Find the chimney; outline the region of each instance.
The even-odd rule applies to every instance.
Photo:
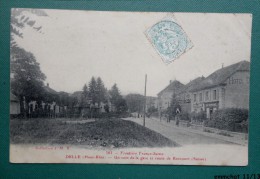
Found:
[[[47,83],[47,87],[49,87],[49,83]]]
[[[222,63],[222,68],[224,68],[224,63]]]
[[[172,81],[171,79],[169,83],[170,83],[171,85]]]

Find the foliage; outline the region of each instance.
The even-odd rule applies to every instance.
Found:
[[[62,106],[69,106],[71,99],[71,98],[68,93],[64,92],[59,92],[58,96],[59,100],[59,104]]]
[[[26,27],[30,27],[39,32],[42,26],[35,26],[36,21],[30,19],[30,15],[43,16],[48,16],[43,10],[33,9],[13,8],[11,14],[10,30],[11,34],[11,41],[10,39],[11,44],[10,48],[11,60],[11,75],[13,75],[11,81],[11,92],[15,94],[19,98],[21,102],[24,101],[26,102],[26,106],[22,105],[22,111],[25,115],[28,111],[28,105],[29,101],[36,100],[39,104],[39,101],[49,97],[48,93],[44,89],[43,87],[46,76],[42,72],[40,68],[40,64],[36,60],[35,56],[31,53],[18,46],[15,40],[15,37],[22,38],[23,34],[22,30]]]
[[[178,108],[180,111],[178,112],[182,112],[181,111],[181,107],[178,101],[177,97],[175,93],[173,93],[171,101],[170,106],[167,108],[166,113],[170,118],[174,118],[177,114],[176,110],[177,111]]]
[[[85,84],[82,89],[83,90],[80,97],[79,102],[80,105],[83,106],[87,106],[91,105],[92,106],[96,106],[96,104],[99,108],[101,105],[101,103],[105,104],[105,111],[109,112],[109,106],[107,105],[108,101],[107,91],[101,78],[99,76],[96,80],[94,77],[92,77],[89,83],[89,87]]]
[[[186,112],[181,112],[179,115],[178,113],[180,120],[189,121],[190,121],[191,117],[190,119],[190,114]]]
[[[36,21],[31,19],[32,14],[33,15],[38,16],[48,16],[46,12],[44,10],[36,9],[32,9],[16,8],[12,8],[11,15],[10,31],[11,33],[11,48],[14,47],[18,46],[17,45],[14,38],[15,37],[23,38],[23,34],[22,30],[26,27],[30,27],[36,31],[39,32],[41,32],[42,26],[38,25],[36,25]]]
[[[135,112],[141,113],[143,111],[144,101],[144,96],[139,94],[129,94],[127,95],[126,95],[125,99],[130,112],[132,113]]]
[[[222,109],[215,111],[212,115],[212,119],[210,120],[205,121],[205,126],[210,127],[226,130],[238,132],[246,132],[247,130],[248,125],[246,125],[248,120],[248,110],[246,109],[232,108],[228,108],[226,109]]]
[[[18,120],[10,120],[10,142],[13,144],[32,144],[55,145],[59,144],[76,145],[81,145],[82,147],[95,148],[99,148],[101,147],[109,149],[116,148],[151,147],[175,147],[179,145],[160,134],[142,126],[134,122],[115,118],[111,119],[106,118],[104,119],[97,119],[91,122],[78,122],[72,119],[73,120],[47,119],[44,118],[40,119],[36,119],[24,121]]]
[[[107,101],[107,95],[106,97],[107,92],[103,82],[101,78],[99,76],[96,81],[96,85],[97,101],[97,102],[100,107],[101,102],[106,103]]]
[[[84,98],[87,98],[89,91],[88,93],[88,88],[86,84],[83,86],[83,92],[82,93]]]
[[[27,103],[30,101],[35,100],[37,101],[42,100],[45,95],[45,92],[43,88],[44,82],[46,78],[45,74],[41,71],[39,63],[36,60],[33,54],[29,52],[27,52],[23,49],[18,47],[12,47],[11,52],[15,57],[16,58],[11,60],[11,74],[13,75],[13,79],[11,81],[11,91],[21,99],[22,101],[24,96]]]
[[[154,113],[158,111],[158,109],[153,106],[149,107],[147,110],[148,114],[150,114]]]
[[[123,98],[122,97],[117,86],[117,84],[114,84],[109,92],[110,96],[110,99],[112,104],[116,105],[116,103],[121,99],[119,98]]]
[[[97,101],[97,83],[94,77],[92,77],[90,82],[89,83],[88,97],[91,101],[92,105],[93,104],[94,106]]]
[[[110,96],[110,99],[111,103],[115,108],[115,112],[122,113],[122,112],[126,112],[128,108],[127,109],[127,104],[125,99],[123,99],[122,95],[121,95],[119,90],[116,84],[114,84],[109,92]]]
[[[206,120],[206,112],[204,111],[199,111],[201,112],[196,113],[198,112],[192,112],[190,116],[192,120],[199,121],[197,122],[202,122]]]
[[[119,101],[116,102],[116,109],[118,113],[123,113],[127,111],[128,109],[127,104],[125,99],[121,98],[117,100]]]
[[[222,131],[217,134],[229,137],[234,137],[227,132]]]

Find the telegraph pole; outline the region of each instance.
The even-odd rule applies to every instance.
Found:
[[[147,74],[145,74],[145,83],[144,96],[144,108],[143,121],[143,125],[145,128],[145,122],[146,108],[146,90],[147,78]]]

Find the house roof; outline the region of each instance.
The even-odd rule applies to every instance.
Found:
[[[225,85],[225,81],[232,75],[236,72],[239,71],[249,71],[250,69],[250,62],[246,61],[242,61],[232,65],[222,68],[216,71],[211,74],[206,78],[199,83],[199,85],[195,85],[197,86],[191,90],[192,92],[201,90],[209,88],[220,85]]]
[[[185,85],[182,89],[181,93],[189,92],[190,91],[198,87],[200,84],[205,78],[203,75],[202,77],[200,77],[196,78]]]
[[[175,80],[172,82],[165,88],[157,94],[158,96],[162,94],[163,92],[168,91],[175,92],[176,94],[179,93],[184,86],[185,85],[180,82],[176,80]]]
[[[12,93],[10,93],[10,101],[15,101],[19,102],[19,99]]]

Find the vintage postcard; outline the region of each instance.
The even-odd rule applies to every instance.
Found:
[[[123,12],[35,9],[12,8],[11,12],[10,87],[10,163],[94,163],[182,165],[214,165],[245,166],[248,162],[249,88],[250,84],[250,62],[252,14],[149,12]]]

